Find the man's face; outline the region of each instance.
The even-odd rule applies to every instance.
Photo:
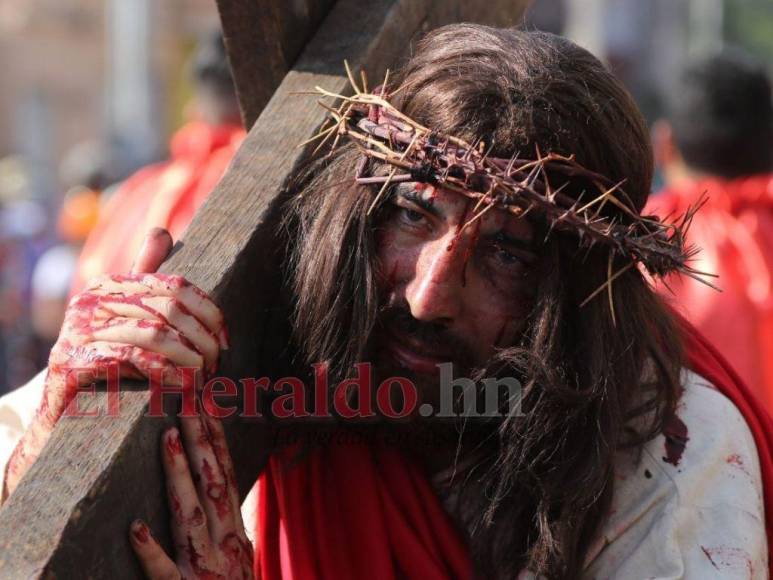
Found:
[[[398,186],[387,215],[377,235],[380,291],[387,305],[377,330],[378,358],[418,376],[428,377],[437,374],[437,363],[453,362],[455,375],[484,366],[499,348],[512,345],[517,339],[531,305],[534,283],[531,273],[536,257],[532,249],[533,228],[528,222],[500,209],[490,209],[473,222],[469,223],[484,205],[475,210],[476,202],[459,194],[421,184],[411,183]]]

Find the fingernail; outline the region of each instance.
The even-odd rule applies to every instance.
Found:
[[[179,431],[174,427],[167,430],[166,435],[166,448],[168,453],[171,457],[175,457],[183,452],[182,445],[180,438]]]
[[[135,541],[139,543],[145,543],[149,540],[150,534],[149,528],[140,520],[135,520],[131,526],[131,533]]]
[[[159,227],[153,227],[147,232],[146,237],[151,238],[170,235],[166,229]]]

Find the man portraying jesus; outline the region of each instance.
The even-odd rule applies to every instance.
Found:
[[[676,270],[694,274],[685,263],[680,233],[639,215],[650,192],[653,163],[647,128],[631,97],[595,57],[563,38],[542,33],[455,24],[429,33],[397,76],[359,101],[371,103],[363,115],[350,107],[338,120],[342,143],[316,166],[286,210],[298,242],[287,271],[294,298],[295,344],[308,364],[327,363],[332,377],[349,377],[358,361],[373,362],[374,375],[410,377],[430,405],[438,400],[438,365],[451,362],[456,377],[516,377],[522,386],[519,412],[477,420],[411,417],[409,424],[379,420],[380,427],[403,431],[417,424],[440,436],[425,444],[387,445],[381,442],[277,449],[260,476],[254,551],[246,533],[221,424],[210,416],[184,418],[161,439],[176,553],[166,555],[143,522],[132,523],[130,540],[149,578],[381,579],[552,578],[767,578],[771,514],[771,424],[720,358],[652,290],[649,277]],[[9,463],[4,486],[10,494],[37,456],[73,393],[67,370],[89,368],[103,374],[106,362],[119,362],[122,377],[147,377],[150,368],[162,366],[166,383],[180,382],[175,369],[194,366],[211,374],[223,344],[223,320],[216,305],[184,279],[153,274],[172,246],[169,235],[156,229],[148,238],[130,274],[97,279],[73,300],[50,360],[43,403]]]

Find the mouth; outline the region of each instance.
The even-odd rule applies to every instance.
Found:
[[[433,348],[408,336],[401,336],[389,331],[382,344],[387,354],[400,366],[418,374],[427,375],[435,375],[439,374],[438,364],[447,363],[453,360],[450,355]]]

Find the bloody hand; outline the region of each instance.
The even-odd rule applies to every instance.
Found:
[[[166,230],[156,229],[149,233],[129,275],[106,275],[93,280],[69,304],[61,332],[50,354],[42,401],[35,417],[11,456],[6,473],[4,494],[10,493],[35,460],[50,436],[56,423],[76,396],[79,387],[87,386],[96,380],[105,379],[109,365],[118,365],[119,377],[139,379],[147,377],[151,368],[162,367],[162,382],[167,385],[179,385],[182,381],[177,367],[196,367],[210,373],[214,370],[220,349],[226,347],[222,314],[216,305],[200,290],[181,277],[154,274],[171,249],[172,241]]]
[[[177,428],[168,429],[161,438],[161,451],[166,478],[169,504],[172,515],[171,529],[175,548],[176,562],[171,559],[152,536],[146,524],[138,519],[130,527],[130,541],[147,576],[153,580],[181,578],[212,580],[216,579],[241,580],[252,578],[253,552],[252,546],[246,536],[240,510],[240,502],[233,468],[221,422],[204,414],[199,417],[181,418],[182,442]]]

